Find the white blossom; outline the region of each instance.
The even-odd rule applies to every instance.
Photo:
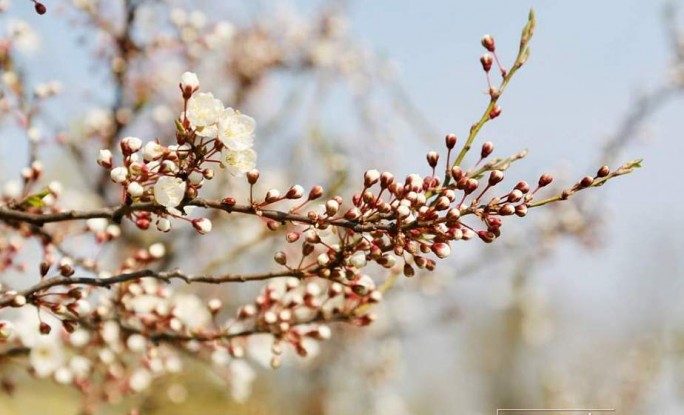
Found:
[[[226,148],[221,151],[221,164],[225,167],[231,175],[241,177],[247,172],[255,168],[256,166],[256,161],[257,153],[251,149],[248,149],[240,151],[232,151]]]
[[[218,99],[214,98],[213,94],[209,93],[199,93],[194,95],[188,100],[187,111],[187,118],[193,128],[198,129],[197,134],[205,137],[215,136],[217,132],[216,124],[224,109],[222,102]]]
[[[251,148],[253,144],[255,125],[255,120],[248,116],[235,111],[231,108],[226,108],[218,122],[218,136],[221,141],[229,150],[238,151],[245,150]]]
[[[153,188],[154,190],[154,196],[157,203],[168,208],[177,207],[181,202],[185,194],[186,184],[182,179],[174,177],[163,176],[158,179]]]

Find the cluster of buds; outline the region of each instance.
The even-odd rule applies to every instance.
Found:
[[[123,200],[125,204],[144,203],[155,203],[164,208],[158,212],[156,221],[151,212],[138,212],[132,215],[132,220],[141,229],[148,229],[154,220],[158,230],[165,232],[170,231],[171,223],[166,216],[183,217],[184,213],[180,209],[184,201],[192,200],[197,196],[205,181],[214,178],[214,166],[218,165],[234,176],[240,176],[255,167],[256,153],[253,149],[255,123],[253,119],[231,108],[225,108],[222,102],[209,93],[199,93],[199,80],[194,73],[187,72],[182,75],[179,86],[184,100],[184,109],[177,123],[176,144],[167,146],[161,144],[158,140],[145,143],[137,137],[125,137],[120,142],[120,150],[123,157],[122,165],[115,166],[112,152],[106,149],[99,151],[98,164],[109,171],[111,180],[123,187]],[[206,217],[189,221],[198,232],[204,234],[211,230],[211,223]]]

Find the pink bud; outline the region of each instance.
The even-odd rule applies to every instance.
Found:
[[[450,248],[448,244],[439,242],[438,243],[434,243],[431,248],[435,255],[440,258],[443,259],[449,256],[450,254]]]

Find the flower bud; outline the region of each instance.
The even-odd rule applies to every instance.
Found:
[[[272,189],[267,192],[265,199],[266,203],[272,203],[277,201],[280,200],[280,192],[276,189]]]
[[[326,213],[329,216],[333,216],[338,212],[339,208],[340,207],[338,202],[332,199],[327,201],[325,205]]]
[[[41,334],[42,335],[49,335],[52,329],[50,325],[44,322],[40,322],[39,327],[39,331]]]
[[[522,217],[526,216],[527,212],[528,209],[526,205],[522,204],[524,205],[517,205],[515,208],[515,213],[518,217]]]
[[[253,185],[258,181],[260,174],[259,170],[255,169],[252,169],[246,173],[246,177],[250,185]]]
[[[345,213],[344,218],[350,221],[353,221],[358,219],[361,215],[361,211],[356,207],[352,207]]]
[[[484,143],[483,144],[481,150],[481,158],[486,158],[492,153],[494,149],[494,145],[492,142],[488,141]]]
[[[442,259],[447,258],[450,254],[450,248],[448,244],[440,242],[432,244],[431,248],[432,252],[434,252],[436,256]]]
[[[610,169],[609,167],[604,165],[598,170],[596,176],[600,178],[602,178],[608,176],[610,173]]]
[[[112,181],[119,184],[125,182],[128,176],[128,169],[124,167],[116,167],[110,171],[110,177]]]
[[[209,219],[205,218],[200,218],[192,220],[192,224],[196,231],[201,234],[205,234],[209,233],[212,229],[212,223]]]
[[[513,189],[515,190],[511,191],[507,197],[507,201],[513,203],[517,202],[521,200],[523,195],[522,191],[518,189]]]
[[[184,72],[181,76],[180,88],[183,94],[183,98],[187,100],[192,96],[192,94],[198,90],[200,85],[199,80],[196,74],[192,72]]]
[[[10,305],[13,307],[21,307],[25,305],[26,305],[27,301],[26,297],[22,295],[15,295],[12,300]]]
[[[490,172],[488,183],[490,186],[494,186],[499,183],[503,180],[504,176],[503,172],[499,170],[494,170]]]
[[[144,189],[142,185],[141,185],[137,182],[131,182],[127,187],[127,193],[133,198],[139,198],[144,193]]]
[[[451,203],[449,199],[445,196],[440,196],[436,201],[434,207],[435,210],[443,210],[449,207],[450,203]]]
[[[584,188],[588,187],[592,185],[594,180],[593,178],[589,176],[586,176],[582,178],[579,183],[580,187]]]
[[[394,176],[389,172],[383,172],[381,175],[380,180],[380,184],[382,188],[386,188],[391,185],[394,181]]]
[[[45,5],[43,3],[36,1],[34,4],[34,6],[36,13],[40,15],[44,15],[47,11],[47,9]]]
[[[103,149],[99,151],[99,153],[97,163],[101,166],[108,169],[112,167],[113,157],[113,156],[110,150],[106,149]]]
[[[287,259],[286,255],[283,251],[279,251],[274,255],[274,259],[277,264],[282,265],[286,265]]]
[[[450,170],[450,174],[453,179],[457,182],[462,178],[464,174],[462,169],[458,166],[453,166]]]
[[[523,194],[525,194],[529,192],[530,188],[528,183],[524,181],[521,181],[516,184],[515,189],[520,191]]]
[[[308,200],[315,200],[321,197],[323,193],[323,187],[319,185],[315,185],[317,186],[312,187],[309,193]]]
[[[515,208],[512,204],[506,204],[502,206],[499,209],[498,213],[503,216],[506,216],[514,214],[516,209]]]
[[[495,105],[491,110],[489,114],[489,118],[492,119],[496,118],[501,114],[502,110],[502,109],[499,105]]]
[[[138,151],[142,146],[142,142],[140,138],[134,137],[126,137],[121,140],[120,144],[123,154],[127,156]]]
[[[487,34],[485,35],[484,35],[481,41],[482,46],[487,50],[490,52],[494,52],[495,50],[495,42],[492,36],[488,34]]]
[[[159,218],[156,222],[156,226],[158,230],[162,232],[166,232],[170,231],[171,227],[171,223],[168,219],[164,218]]]
[[[486,243],[490,243],[494,241],[495,237],[495,236],[492,232],[486,231],[478,231],[477,234],[480,239]]]
[[[143,159],[146,161],[150,161],[155,160],[161,157],[164,153],[164,147],[153,141],[149,141],[151,142],[147,142],[143,148]]]
[[[439,155],[438,153],[434,151],[430,151],[429,153],[428,151],[426,158],[428,163],[431,168],[435,168],[437,164],[439,159]]]
[[[549,174],[543,174],[539,179],[538,184],[539,188],[544,187],[548,185],[553,181],[553,177]]]
[[[445,138],[445,144],[448,150],[449,149],[450,150],[454,148],[457,142],[457,137],[453,134],[447,134]]]
[[[377,170],[373,169],[371,170],[367,170],[364,175],[364,186],[366,187],[370,187],[376,183],[380,178],[380,172]]]
[[[481,64],[483,69],[485,72],[489,72],[492,66],[493,62],[492,56],[489,54],[483,54],[480,59]]]
[[[302,197],[304,192],[304,190],[302,186],[298,185],[294,185],[287,192],[285,197],[288,199],[298,199]]]

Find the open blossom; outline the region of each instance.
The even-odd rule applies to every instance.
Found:
[[[255,120],[248,116],[240,113],[230,108],[226,108],[218,122],[218,136],[220,140],[229,150],[238,151],[245,150],[252,147],[255,127]]]
[[[234,151],[224,148],[221,152],[220,163],[229,170],[227,171],[234,176],[242,176],[247,172],[255,168],[256,166],[256,152],[251,149],[247,149],[240,151]]]
[[[185,194],[186,184],[182,179],[174,177],[162,176],[153,187],[155,200],[159,204],[168,208],[174,208],[180,204]]]
[[[187,108],[187,118],[193,128],[197,129],[197,135],[208,137],[216,136],[218,131],[216,124],[224,109],[222,102],[218,99],[214,98],[213,94],[209,93],[201,93],[193,95],[188,101]]]

